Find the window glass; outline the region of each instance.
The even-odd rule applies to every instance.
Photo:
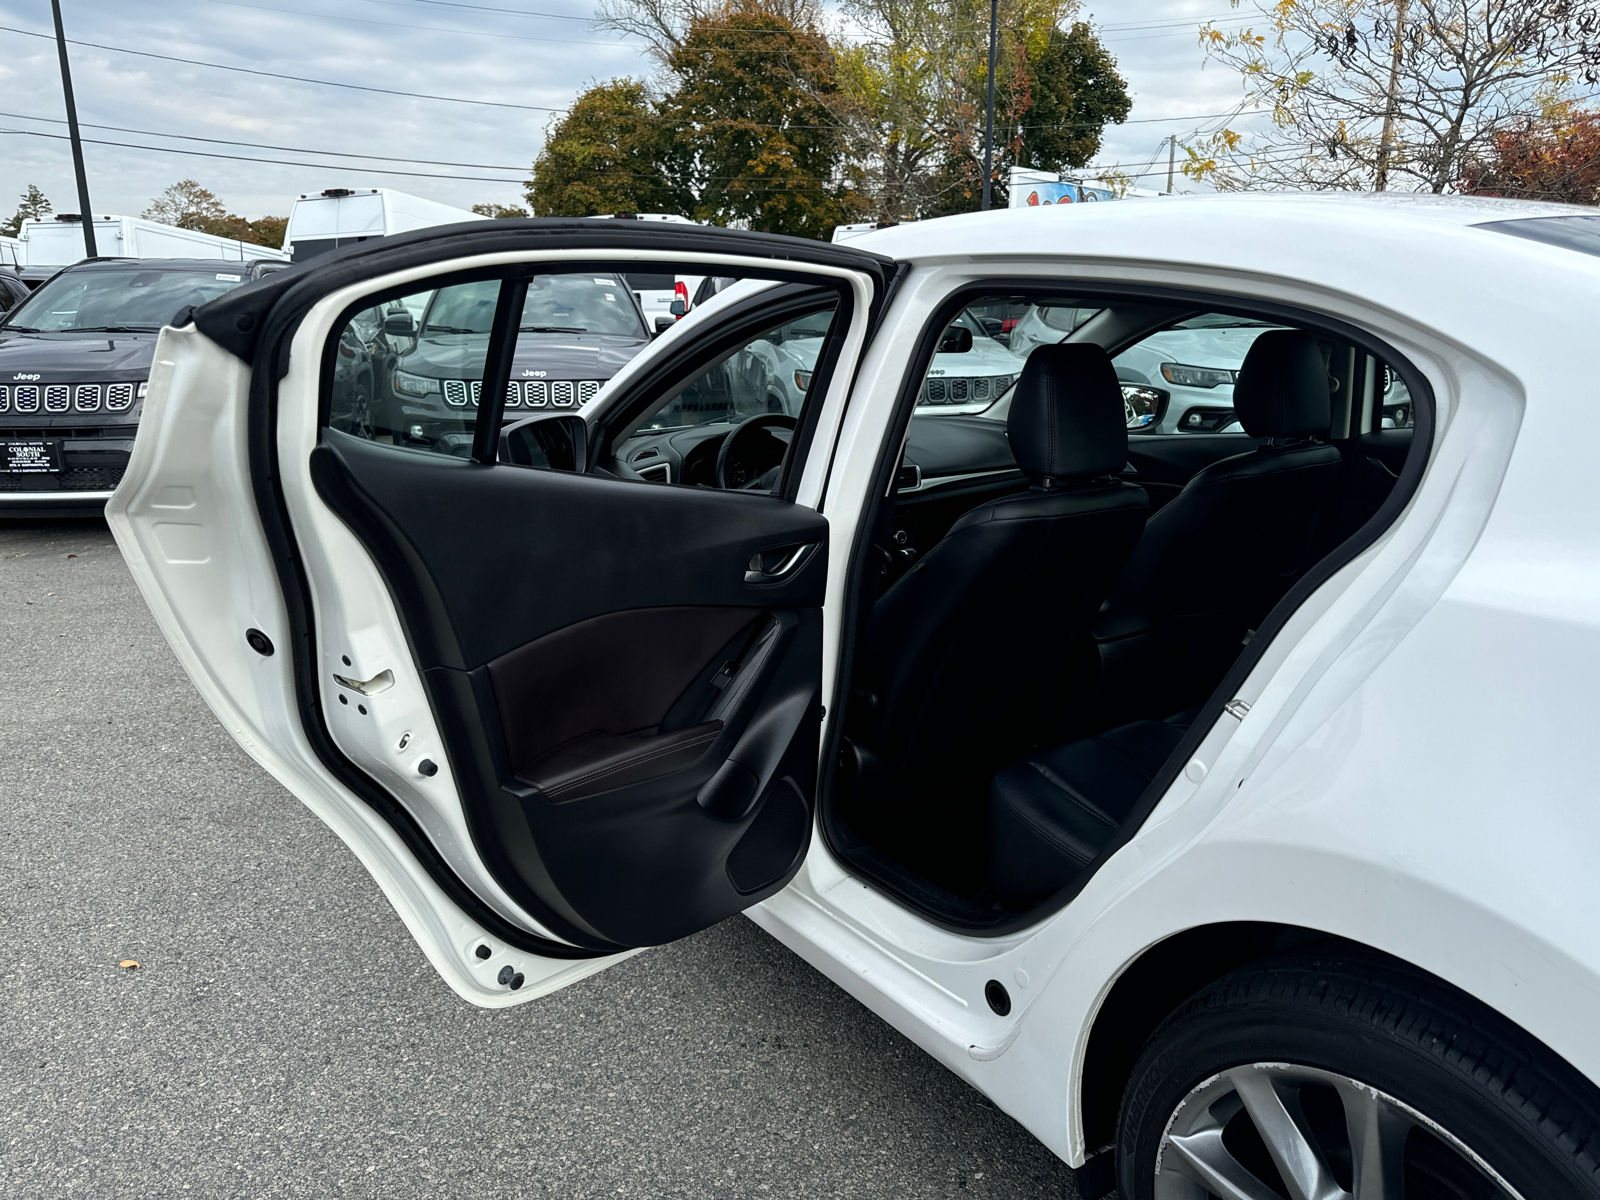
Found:
[[[156,330],[169,323],[184,307],[197,307],[238,287],[248,279],[248,268],[241,264],[240,270],[169,268],[142,269],[110,267],[70,270],[46,282],[10,316],[10,326],[52,332],[129,329]]]
[[[1223,313],[1205,313],[1150,334],[1112,358],[1130,413],[1130,430],[1140,433],[1234,433],[1244,436],[1233,410],[1233,385],[1250,346],[1262,332],[1282,325]]]
[[[336,430],[373,441],[459,457],[469,457],[491,323],[501,281],[491,280],[428,290],[396,298],[352,314],[336,331],[328,384],[328,424]]]
[[[964,308],[946,325],[927,371],[917,403],[917,413],[928,415],[976,414],[990,407],[1014,385],[1026,360],[1009,345],[1016,332],[1002,328],[1009,317],[998,315],[1006,310],[1001,302],[986,302]]]
[[[1414,424],[1414,415],[1411,395],[1407,387],[1394,371],[1385,366],[1380,369],[1383,386],[1378,427],[1384,429],[1412,428]]]
[[[329,390],[329,423],[333,428],[379,442],[463,457],[469,456],[491,330],[503,281],[492,279],[410,292],[353,314],[338,331]],[[602,271],[579,274],[540,274],[528,278],[504,409],[506,420],[541,411],[578,411],[650,341],[642,313],[622,274]]]
[[[835,314],[835,305],[831,305],[777,326],[746,342],[680,388],[637,427],[638,434],[718,423],[732,423],[763,414],[799,415]]]

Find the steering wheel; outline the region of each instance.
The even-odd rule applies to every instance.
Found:
[[[771,488],[782,463],[752,478],[748,476],[745,461],[746,449],[754,435],[767,429],[782,428],[792,431],[798,426],[795,418],[784,414],[760,414],[744,420],[725,436],[716,458],[714,479],[717,487],[727,490]]]

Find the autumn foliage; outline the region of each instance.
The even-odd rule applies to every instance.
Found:
[[[1485,154],[1465,171],[1461,191],[1470,194],[1593,205],[1600,203],[1600,112],[1562,107],[1540,119],[1528,121],[1522,128],[1497,135]]]

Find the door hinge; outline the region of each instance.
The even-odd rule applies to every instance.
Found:
[[[1251,703],[1239,698],[1235,698],[1227,703],[1224,707],[1224,712],[1234,718],[1242,721],[1251,710]]]

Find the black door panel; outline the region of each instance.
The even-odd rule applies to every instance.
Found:
[[[398,600],[422,668],[440,665],[471,670],[548,633],[603,612],[681,605],[820,607],[825,589],[826,555],[814,555],[781,582],[754,589],[743,576],[755,553],[797,543],[826,543],[826,520],[813,511],[764,494],[648,485],[596,476],[481,464],[381,445],[325,429],[310,464],[316,490],[372,551]]]
[[[751,905],[788,880],[809,842],[820,728],[821,612],[827,573],[827,521],[820,514],[771,496],[656,485],[502,465],[488,466],[386,446],[326,430],[311,462],[317,492],[374,556],[410,636],[480,857],[510,894],[564,938],[597,949],[658,944],[695,931]],[[813,547],[778,577],[750,570],[784,547]]]

